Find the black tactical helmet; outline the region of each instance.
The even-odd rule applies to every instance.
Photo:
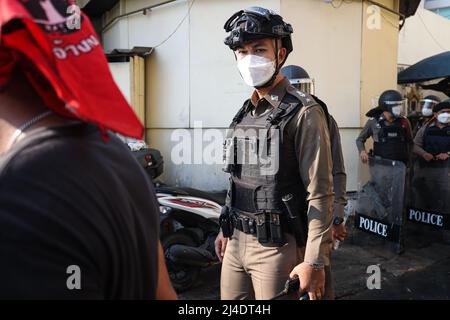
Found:
[[[282,39],[282,45],[287,51],[287,56],[293,49],[291,35],[293,33],[293,29],[291,25],[284,22],[282,17],[271,10],[254,6],[237,12],[230,17],[224,26],[225,32],[230,32],[229,36],[225,38],[224,43],[231,48],[230,49],[235,50],[247,42],[254,40],[267,38]]]
[[[290,65],[282,68],[281,71],[282,75],[286,77],[290,81],[291,85],[295,86],[301,91],[311,94],[314,94],[314,81],[309,75],[305,69],[299,66],[295,65]]]
[[[380,108],[384,111],[388,111],[390,112],[392,107],[402,105],[404,100],[402,96],[398,91],[394,90],[388,90],[384,92],[383,92],[378,101],[378,107]]]

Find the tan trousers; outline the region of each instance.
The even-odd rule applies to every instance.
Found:
[[[295,238],[290,235],[286,235],[288,241],[283,247],[268,247],[262,246],[254,235],[251,235],[235,230],[233,236],[228,242],[222,265],[221,278],[221,300],[245,300],[249,299],[264,300],[269,300],[284,289],[284,285],[294,267],[303,261],[304,252],[304,248],[297,248]],[[325,271],[326,283],[325,299],[333,299],[333,293],[330,267],[326,267]],[[287,299],[296,299],[295,294],[284,298]]]

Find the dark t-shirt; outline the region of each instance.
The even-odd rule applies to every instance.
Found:
[[[158,208],[153,186],[143,170],[123,143],[113,135],[106,144],[102,139],[98,129],[90,124],[73,123],[68,125],[37,129],[29,132],[27,137],[18,143],[6,154],[0,158],[0,299],[21,298],[54,299],[151,299],[155,297],[157,273]]]

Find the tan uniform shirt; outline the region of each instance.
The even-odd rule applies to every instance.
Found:
[[[379,118],[370,118],[366,123],[364,127],[359,135],[356,140],[356,144],[359,152],[365,151],[365,143],[371,136],[374,142],[378,142],[378,135],[381,129],[381,127],[378,122],[383,119],[386,126],[393,125],[389,121],[388,122],[382,114]],[[410,150],[412,142],[412,136],[411,127],[409,124],[406,134],[406,140]]]
[[[373,118],[370,118],[366,123],[356,140],[356,143],[359,153],[366,150],[365,147],[365,142],[366,142],[368,138],[373,137],[374,141],[378,143],[378,133],[380,129],[380,127],[376,124],[378,123],[377,119]]]
[[[303,108],[286,125],[285,134],[286,142],[294,143],[297,156],[300,175],[307,193],[308,207],[308,224],[309,230],[304,261],[310,263],[318,263],[329,264],[329,254],[331,246],[331,234],[330,229],[332,221],[333,191],[332,169],[333,169],[331,153],[330,138],[325,115],[321,107],[317,103]],[[298,91],[290,85],[288,80],[284,79],[273,88],[274,89],[259,101],[255,90],[251,99],[252,114],[259,116],[279,106],[286,93],[298,97]]]
[[[436,126],[435,121],[432,121],[431,123],[425,124],[419,129],[414,138],[414,143],[413,152],[419,156],[421,157],[426,153],[428,152],[423,149],[423,141],[426,129],[431,126]]]
[[[343,156],[340,136],[337,123],[334,118],[330,115],[329,122],[329,126],[333,167],[332,171],[333,179],[333,186],[335,195],[334,199],[333,210],[333,216],[343,218],[344,216],[344,208],[347,204],[346,191],[346,183],[347,179],[346,176]]]

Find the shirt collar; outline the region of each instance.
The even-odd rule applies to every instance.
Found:
[[[260,101],[263,100],[267,101],[273,108],[277,108],[280,104],[286,93],[286,89],[290,84],[289,80],[288,79],[284,77],[270,92],[263,97],[260,100],[256,90],[253,93],[251,97],[251,102],[249,105],[249,107],[253,108],[257,106]]]

